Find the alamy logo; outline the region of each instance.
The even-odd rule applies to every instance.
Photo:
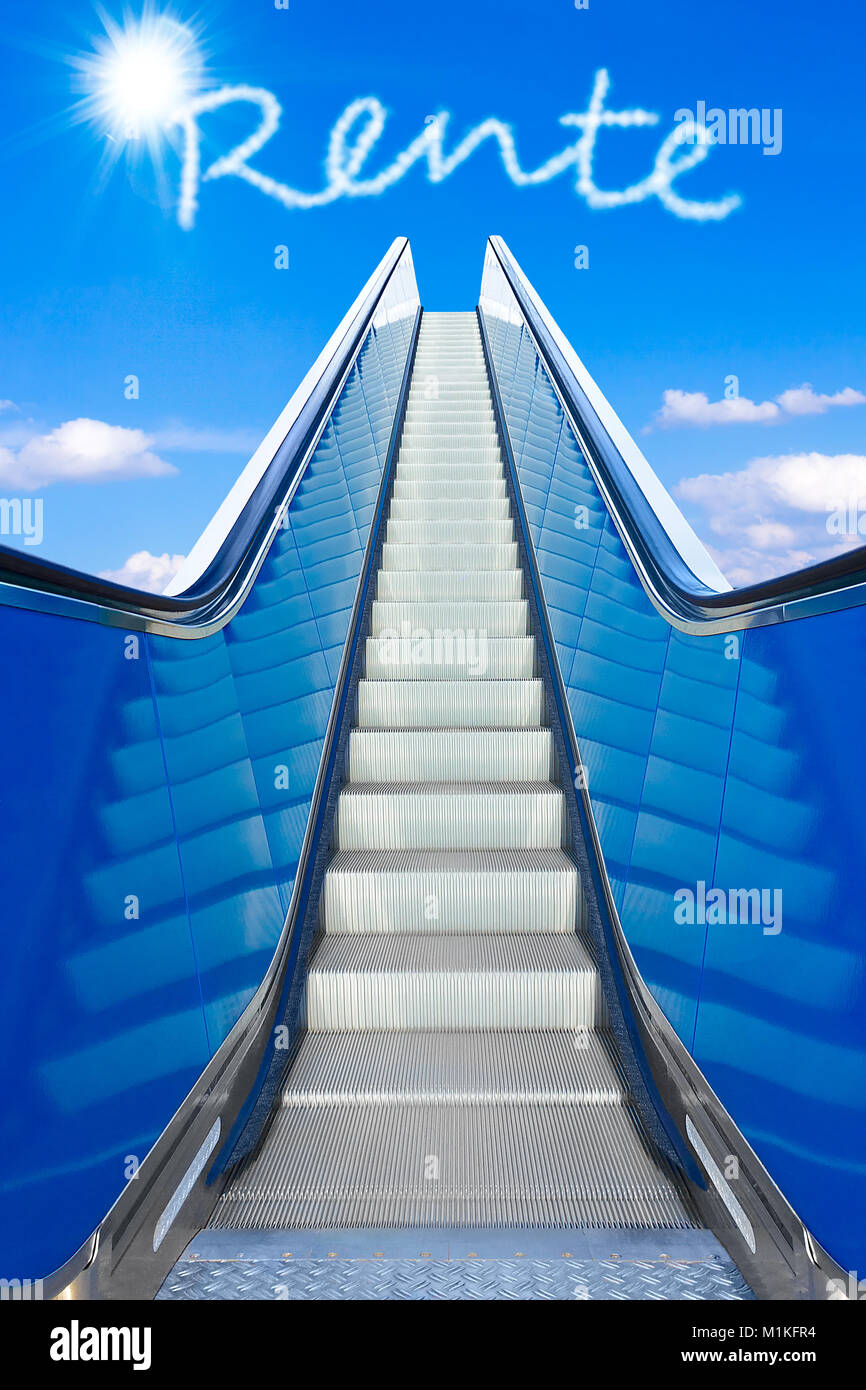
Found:
[[[41,544],[44,532],[43,523],[43,498],[0,498],[0,535],[5,536],[13,535],[24,537],[24,544],[32,546]]]
[[[0,1301],[43,1301],[43,1279],[36,1279],[0,1278]]]
[[[68,1327],[55,1327],[51,1333],[50,1358],[55,1361],[70,1362],[80,1361],[131,1362],[134,1370],[149,1370],[151,1365],[151,1329],[147,1327],[105,1327],[81,1326],[78,1320],[73,1320]]]
[[[694,888],[684,886],[674,892],[674,921],[680,925],[762,925],[764,935],[778,935],[782,929],[782,889],[733,888],[726,891],[718,888],[708,888],[705,881],[699,879]]]
[[[714,107],[708,110],[706,100],[697,101],[695,112],[685,107],[677,110],[674,116],[675,123],[683,123],[688,132],[682,143],[691,144],[701,143],[709,145],[761,145],[763,155],[777,156],[782,150],[782,108],[733,108],[726,110]]]
[[[828,505],[826,527],[828,534],[853,537],[866,537],[866,500],[859,494],[851,494],[846,501],[838,500]]]
[[[404,620],[399,631],[395,628],[383,630],[378,639],[378,659],[383,667],[415,667],[448,666],[465,667],[470,676],[484,676],[488,665],[487,630],[439,629],[430,630],[415,628]]]

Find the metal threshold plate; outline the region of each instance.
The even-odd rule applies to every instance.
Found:
[[[159,1300],[388,1301],[661,1301],[750,1300],[755,1297],[714,1237],[705,1231],[611,1230],[596,1232],[568,1229],[539,1231],[517,1230],[305,1231],[204,1231],[193,1241],[156,1296]]]

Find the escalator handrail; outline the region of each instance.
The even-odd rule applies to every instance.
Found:
[[[713,583],[713,564],[657,481],[637,448],[578,359],[571,363],[561,345],[566,340],[500,237],[490,237],[488,253],[497,261],[604,501],[643,586],[656,609],[678,630],[703,634],[744,629],[866,603],[866,545],[789,574],[736,589]],[[658,485],[656,495],[651,497],[646,484],[623,456],[624,444]],[[679,532],[670,527],[670,517],[660,515],[665,499],[682,524]],[[618,443],[607,426],[613,421],[618,427]],[[598,406],[608,414],[608,425],[600,418]],[[695,541],[690,547],[683,543],[688,535]],[[706,578],[697,577],[702,567]]]
[[[155,594],[125,586],[0,545],[0,604],[34,610],[56,612],[106,624],[189,638],[208,636],[229,621],[249,591],[339,397],[349,373],[369,333],[382,298],[404,256],[411,256],[407,238],[396,237],[338,329],[339,339],[304,400],[299,403],[281,441],[201,574],[179,594]]]

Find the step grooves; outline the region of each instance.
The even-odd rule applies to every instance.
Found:
[[[313,1032],[394,1029],[484,1030],[501,1028],[556,1029],[595,1028],[606,1021],[597,970],[586,945],[577,935],[421,935],[377,933],[368,936],[325,934],[307,976],[307,1027]]]
[[[249,1165],[222,1200],[211,1223],[218,1227],[325,1229],[351,1225],[384,1228],[409,1227],[608,1227],[682,1229],[692,1224],[667,1174],[650,1150],[629,1107],[556,1105],[422,1105],[282,1108],[277,1112],[265,1151]]]
[[[404,1032],[358,1033],[348,1037],[331,1033],[307,1033],[283,1090],[283,1106],[442,1104],[564,1104],[621,1105],[627,1102],[627,1085],[609,1039],[603,1031],[578,1030],[553,1032]]]
[[[425,849],[475,849],[561,847],[564,830],[564,799],[561,790],[551,783],[447,782],[437,783],[349,784],[338,798],[336,840],[340,849],[412,848]]]
[[[452,851],[396,850],[344,851],[335,856],[326,873],[322,906],[322,924],[326,932],[430,932],[465,934],[471,932],[574,932],[581,924],[582,902],[576,865],[559,848],[522,850]]]

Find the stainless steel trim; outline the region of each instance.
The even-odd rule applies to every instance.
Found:
[[[221,1120],[218,1115],[206,1137],[176,1188],[154,1227],[153,1242],[154,1253],[158,1250],[188,1197],[191,1193],[211,1154],[218,1143],[221,1131]]]
[[[753,1227],[746,1214],[693,1122],[691,1116],[686,1114],[686,1133],[691,1145],[712,1182],[722,1199],[737,1227],[754,1255],[756,1251],[756,1240]]]

